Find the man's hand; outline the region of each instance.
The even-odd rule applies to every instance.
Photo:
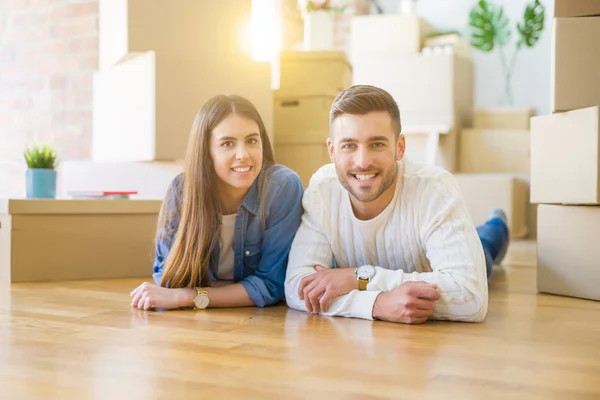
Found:
[[[300,299],[304,300],[308,312],[315,313],[326,312],[330,301],[337,297],[347,294],[353,290],[358,288],[358,284],[356,276],[356,268],[339,268],[331,269],[316,264],[315,269],[317,272],[303,278],[300,285],[298,294]]]
[[[192,306],[193,301],[197,293],[195,289],[184,288],[178,289],[170,289],[145,282],[130,293],[132,300],[131,306],[145,310],[160,308],[167,309],[174,309],[188,306]]]
[[[372,312],[373,318],[390,322],[396,322],[410,324],[417,324],[424,323],[430,316],[433,312],[435,303],[440,297],[436,285],[421,281],[409,281],[401,284],[390,291],[379,294],[376,299]]]

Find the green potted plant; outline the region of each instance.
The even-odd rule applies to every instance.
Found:
[[[504,97],[501,103],[512,106],[513,100],[511,86],[511,78],[515,65],[516,57],[519,51],[524,48],[533,48],[538,41],[544,28],[545,9],[539,0],[532,1],[526,5],[522,20],[516,24],[517,38],[512,56],[505,54],[505,48],[511,40],[512,31],[509,25],[509,20],[504,12],[503,7],[486,0],[479,0],[477,4],[471,9],[469,17],[469,25],[471,32],[471,45],[481,51],[490,52],[497,48],[505,80],[505,86]]]
[[[32,149],[27,148],[24,153],[24,157],[26,161],[28,168],[26,172],[26,198],[56,198],[56,187],[57,175],[55,170],[57,157],[54,149],[47,145],[40,146],[36,144]]]

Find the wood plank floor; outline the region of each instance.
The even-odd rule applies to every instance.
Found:
[[[481,324],[434,322],[413,326],[308,315],[285,308],[191,311],[147,312],[130,309],[128,293],[138,284],[138,280],[122,280],[24,284],[0,287],[0,399],[182,399],[187,398],[302,399],[306,398],[355,399],[600,399],[600,302],[537,294],[535,286],[535,244],[530,241],[512,244],[507,265],[496,270],[490,293],[490,307],[487,320]]]

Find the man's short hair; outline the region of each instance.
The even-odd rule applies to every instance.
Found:
[[[367,114],[371,112],[377,112],[384,111],[389,113],[397,139],[401,132],[401,124],[399,108],[396,102],[388,92],[378,87],[367,85],[354,85],[344,90],[337,95],[333,102],[330,112],[330,127],[336,118],[342,114],[361,115]]]

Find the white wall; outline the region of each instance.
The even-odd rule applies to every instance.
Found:
[[[546,9],[545,18],[545,28],[539,41],[533,49],[525,48],[521,49],[518,55],[512,79],[512,88],[514,105],[518,107],[534,107],[538,114],[545,114],[550,112],[550,66],[551,34],[554,4],[554,0],[540,0]],[[475,107],[490,107],[497,106],[504,91],[504,77],[497,52],[486,53],[473,49],[475,66]],[[438,30],[458,30],[468,38],[468,16],[471,8],[478,0],[417,0],[417,13],[428,21]],[[521,20],[526,4],[533,0],[491,0],[496,4],[501,4],[510,19],[513,30],[513,40],[516,38],[516,22]],[[377,0],[386,13],[397,12],[399,0]],[[505,48],[514,50],[514,40]]]

